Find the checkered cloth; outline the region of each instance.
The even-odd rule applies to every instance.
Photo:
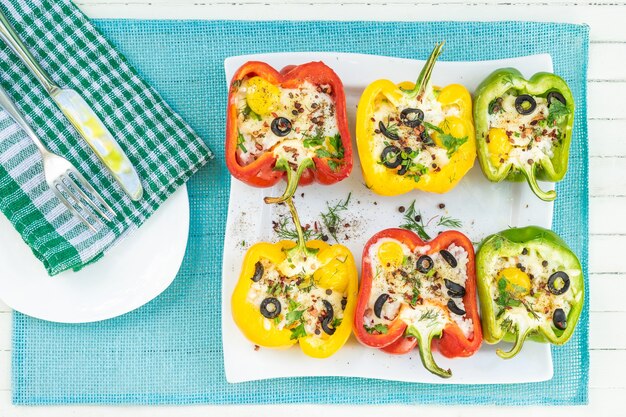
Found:
[[[0,6],[36,59],[59,85],[77,90],[92,107],[116,138],[137,169],[144,188],[144,198],[139,202],[131,202],[85,142],[73,128],[28,69],[6,45],[0,45],[0,82],[21,109],[30,125],[52,151],[70,160],[102,195],[118,215],[115,221],[93,233],[67,210],[47,186],[44,180],[40,155],[35,147],[4,110],[0,109],[0,208],[51,275],[70,269],[78,270],[101,257],[110,248],[142,224],[163,202],[176,189],[213,156],[211,151],[193,131],[136,72],[128,63],[69,0],[13,0],[0,2]]]

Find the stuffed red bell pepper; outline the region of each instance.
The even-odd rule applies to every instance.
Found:
[[[475,353],[482,343],[482,332],[477,307],[474,255],[473,245],[465,235],[456,231],[445,231],[429,242],[424,242],[413,232],[403,229],[386,229],[374,235],[366,244],[363,253],[361,284],[356,308],[354,329],[357,339],[363,344],[396,354],[407,353],[417,346],[424,365],[430,372],[445,378],[450,377],[452,373],[439,367],[433,359],[431,341],[445,357],[466,357]]]
[[[321,62],[312,62],[296,66],[289,66],[279,72],[266,63],[253,61],[245,64],[236,72],[231,82],[228,101],[226,132],[226,163],[233,176],[249,185],[268,188],[276,183],[286,175],[288,183],[284,196],[267,202],[282,202],[295,193],[298,184],[309,184],[315,181],[325,184],[333,184],[349,176],[352,168],[352,149],[347,120],[345,98],[342,82],[333,70]]]

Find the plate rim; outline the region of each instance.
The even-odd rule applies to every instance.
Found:
[[[290,55],[300,57],[312,54],[311,60],[322,59],[319,55],[327,55],[339,58],[363,58],[388,59],[396,61],[404,61],[413,65],[425,62],[425,60],[372,54],[326,51],[287,51],[283,52],[275,52],[229,56],[224,59],[225,80],[227,87],[231,81],[228,75],[230,65],[239,60],[267,60],[273,57],[285,57]],[[364,379],[368,379],[415,384],[469,385],[474,384],[489,384],[489,382],[471,382],[446,380],[441,382],[421,381],[411,381],[399,379],[372,376],[350,375],[276,375],[260,377],[255,376],[247,378],[233,378],[232,371],[226,364],[226,339],[222,336],[222,341],[224,368],[226,380],[230,383],[238,383],[271,379],[294,378],[315,378],[334,377]],[[539,53],[541,54],[522,55],[490,60],[462,61],[441,61],[447,64],[496,64],[500,62],[507,62],[510,67],[510,60],[547,59],[553,71],[554,64],[550,53]],[[551,345],[545,345],[550,354],[546,356],[550,362],[546,364],[546,371],[536,378],[528,378],[524,380],[505,382],[492,382],[496,384],[514,384],[540,382],[552,379],[554,375],[554,366]],[[222,296],[221,320],[222,332],[229,318],[230,302],[226,302]],[[230,299],[230,295],[223,291],[228,267],[223,256],[222,263],[222,275],[221,279],[222,295]],[[552,224],[554,215],[554,206],[550,207],[550,224]],[[231,211],[228,210],[226,229],[230,223]],[[234,182],[241,182],[230,176],[231,191]],[[231,204],[232,192],[229,196],[229,208]],[[353,333],[349,340],[355,339]]]
[[[92,313],[88,319],[75,319],[74,312],[71,317],[65,318],[43,315],[40,312],[30,313],[18,305],[19,309],[15,307],[15,302],[8,300],[0,292],[0,300],[15,312],[29,316],[38,319],[54,323],[69,324],[79,324],[94,323],[115,318],[131,312],[145,305],[153,300],[161,294],[173,283],[184,260],[189,237],[190,215],[190,205],[188,195],[188,189],[186,184],[182,184],[170,197],[178,198],[180,201],[180,214],[185,213],[184,218],[177,218],[178,223],[188,232],[181,235],[182,236],[176,257],[176,273],[173,273],[171,278],[164,279],[159,287],[149,287],[154,289],[139,302],[131,304],[124,308],[112,313],[103,313],[105,314]],[[131,234],[109,249],[118,249],[120,245],[124,245],[125,241],[135,237]],[[145,222],[149,222],[157,212],[160,212],[161,206]],[[63,277],[53,277],[47,276],[50,280],[59,279],[63,279]],[[78,272],[88,271],[89,265]],[[74,274],[74,271],[64,271],[64,273],[70,274]],[[107,257],[105,252],[105,256],[96,262],[100,262]],[[40,262],[35,257],[33,262]],[[171,250],[171,245],[166,247]],[[172,268],[174,268],[174,262],[172,262]],[[22,244],[26,245],[21,239]]]

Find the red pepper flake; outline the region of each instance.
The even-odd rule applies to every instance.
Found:
[[[258,351],[260,350],[260,346],[255,344],[254,347],[254,351]]]

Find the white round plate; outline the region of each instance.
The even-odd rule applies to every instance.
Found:
[[[184,256],[188,237],[189,221],[189,205],[186,186],[182,186],[138,230],[114,247],[102,259],[77,272],[67,271],[51,278],[6,218],[0,215],[0,299],[13,309],[33,317],[50,321],[68,323],[84,323],[112,318],[129,312],[147,303],[165,290],[176,277]]]

